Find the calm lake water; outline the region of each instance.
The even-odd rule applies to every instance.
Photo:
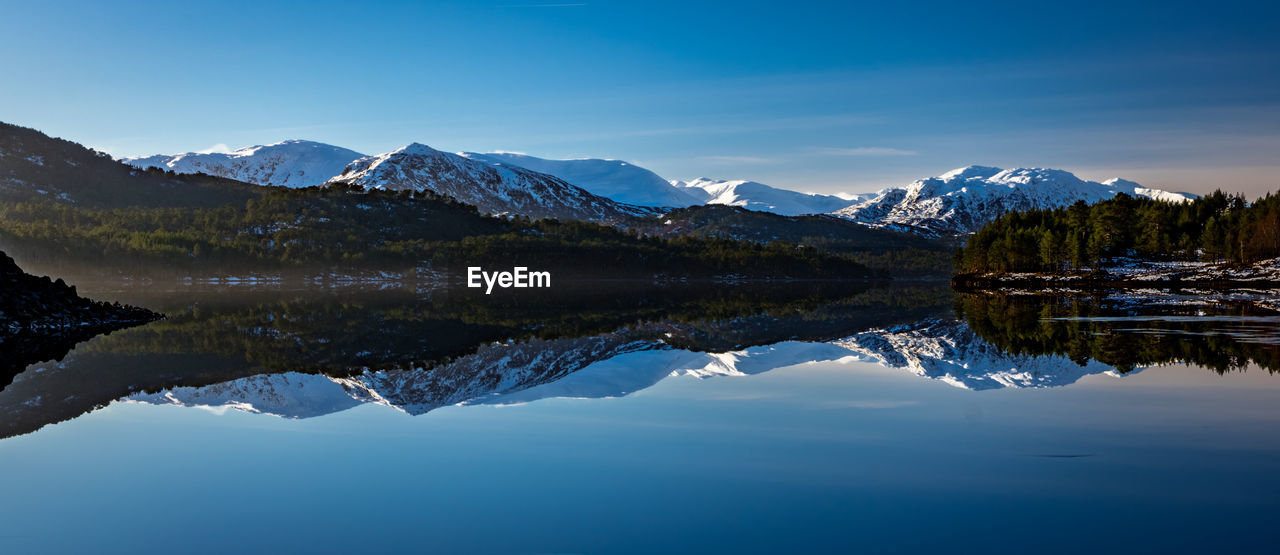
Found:
[[[1267,291],[1204,299],[1197,295],[1068,298],[956,295],[943,286],[881,289],[787,284],[770,287],[579,287],[558,297],[482,296],[459,291],[121,286],[82,286],[82,292],[163,310],[169,319],[95,338],[54,360],[16,369],[0,395],[0,470],[8,487],[0,508],[0,552],[414,552],[468,553],[869,552],[1269,552],[1275,544],[1274,515],[1280,504],[1280,364],[1280,318]]]

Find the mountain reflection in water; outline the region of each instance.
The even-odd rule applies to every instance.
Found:
[[[164,309],[170,319],[82,343],[61,361],[32,365],[0,392],[1,437],[25,434],[117,402],[229,408],[293,418],[313,417],[374,403],[417,415],[448,405],[523,403],[553,397],[596,398],[625,396],[672,376],[741,376],[814,361],[859,360],[972,389],[1063,387],[1093,373],[1120,376],[1154,365],[1183,361],[1223,373],[1254,364],[1273,372],[1280,368],[1280,317],[1257,296],[1204,300],[1200,297],[1066,297],[953,294],[946,286],[868,289],[846,285],[792,284],[748,287],[576,287],[571,294],[484,296],[467,291],[336,293],[165,294],[128,300]]]

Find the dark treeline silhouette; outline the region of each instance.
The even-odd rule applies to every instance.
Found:
[[[1111,199],[1090,205],[1081,201],[1064,208],[1010,213],[978,230],[954,256],[957,273],[1010,272],[1056,272],[1096,268],[1118,257],[1132,257],[1150,260],[1219,261],[1245,264],[1280,256],[1280,196],[1269,194],[1250,204],[1240,195],[1230,195],[1218,191],[1202,198],[1183,203],[1172,203],[1120,194]]]
[[[1133,317],[1131,308],[1091,297],[1059,297],[1028,295],[965,294],[956,296],[955,311],[977,335],[1009,353],[1023,355],[1062,355],[1083,366],[1092,359],[1126,372],[1136,367],[1175,363],[1190,363],[1222,373],[1243,369],[1252,363],[1273,372],[1280,372],[1280,345],[1248,339],[1257,324],[1238,317],[1274,315],[1274,311],[1266,311],[1244,303],[1212,309],[1215,315],[1232,316],[1236,319],[1170,318],[1159,317],[1201,311],[1206,307],[1185,307],[1145,308],[1142,317]]]

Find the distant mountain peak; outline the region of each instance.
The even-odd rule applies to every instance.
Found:
[[[762,183],[746,180],[721,180],[701,177],[688,182],[675,182],[680,186],[699,195],[703,204],[716,204],[742,207],[750,210],[775,213],[780,215],[791,216],[827,213],[847,207],[857,202],[860,197],[851,199],[833,195],[805,193],[773,187]]]
[[[1133,181],[1115,178],[1100,183],[1082,179],[1067,170],[1037,167],[1002,168],[984,165],[969,165],[905,185],[859,195],[827,195],[782,189],[751,180],[728,180],[702,177],[689,181],[667,180],[649,170],[623,160],[604,158],[546,159],[511,151],[449,153],[415,142],[377,156],[366,157],[357,152],[309,140],[294,139],[221,153],[190,153],[124,159],[139,168],[158,167],[180,173],[203,173],[261,185],[307,187],[332,181],[361,182],[376,188],[430,189],[477,206],[485,212],[612,222],[623,216],[656,213],[656,209],[718,204],[783,215],[830,214],[864,224],[932,235],[962,234],[973,231],[1007,211],[1062,206],[1080,200],[1093,203],[1122,193],[1172,202],[1184,201],[1196,196],[1144,187]],[[377,168],[389,164],[397,169],[381,174]]]
[[[416,142],[413,142],[409,144],[392,151],[391,154],[396,154],[398,153],[414,155],[434,155],[443,154],[443,152],[435,149],[425,144]]]
[[[1141,187],[1137,182],[1117,177],[1102,181],[1103,184],[1114,187],[1132,187],[1136,188]]]
[[[120,161],[139,168],[155,167],[180,173],[203,173],[259,185],[298,188],[320,185],[343,170],[350,162],[365,155],[351,150],[310,140],[292,139],[269,144],[246,147],[223,153],[215,152],[201,153],[191,152],[180,154],[125,158]]]
[[[973,165],[969,165],[949,171],[939,176],[938,179],[946,180],[961,179],[967,179],[976,177],[983,178],[990,177],[1002,171],[1000,168],[991,166]]]
[[[597,195],[628,204],[651,207],[684,207],[701,204],[701,200],[691,195],[649,170],[622,160],[594,158],[585,158],[558,160],[539,158],[525,154],[505,152],[484,153],[461,153],[460,156],[486,163],[517,167],[554,176],[568,183]]]
[[[551,218],[606,222],[614,221],[629,217],[655,215],[652,210],[599,196],[556,177],[502,161],[471,154],[459,155],[437,150],[420,143],[413,143],[381,155],[364,157],[354,161],[330,181],[350,184],[373,189],[431,191],[474,206],[485,213],[521,215],[532,218]]]

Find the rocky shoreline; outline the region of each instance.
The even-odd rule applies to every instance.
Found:
[[[957,274],[951,281],[953,287],[959,290],[1044,289],[1096,290],[1105,289],[1207,289],[1212,290],[1246,288],[1280,288],[1280,257],[1245,265],[1215,262],[1159,261],[1117,259],[1102,268],[1052,273],[1005,273]]]
[[[91,300],[79,296],[74,286],[69,286],[60,279],[55,281],[47,277],[37,277],[24,273],[9,256],[0,251],[0,389],[4,388],[29,365],[48,360],[60,360],[78,343],[100,334],[161,319],[163,315],[143,308]]]
[[[9,256],[0,251],[0,341],[7,337],[33,333],[42,334],[62,334],[76,332],[98,332],[145,323],[160,319],[163,315],[139,307],[96,301],[79,296],[75,287],[65,284],[61,279],[53,280],[47,277],[37,277],[24,273]]]

